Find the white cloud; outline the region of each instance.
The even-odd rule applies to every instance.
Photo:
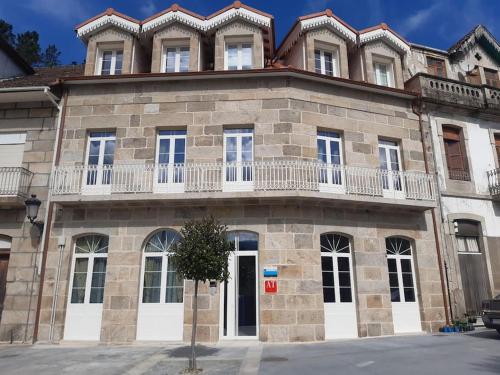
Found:
[[[157,13],[157,8],[153,0],[143,0],[140,8],[140,12],[146,17],[148,17],[156,13]]]
[[[441,8],[442,4],[441,2],[437,2],[432,5],[426,8],[420,10],[411,16],[407,18],[399,25],[398,30],[400,33],[406,36],[426,24],[435,17],[440,15],[437,11]]]
[[[86,2],[79,0],[27,0],[24,5],[27,8],[34,12],[56,19],[61,22],[66,23],[73,23],[82,21],[90,17],[89,9],[85,6]]]

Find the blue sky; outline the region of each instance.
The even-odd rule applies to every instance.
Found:
[[[401,0],[246,0],[246,4],[275,15],[276,41],[278,45],[297,17],[329,8],[338,16],[355,28],[360,29],[372,26],[381,22],[385,22],[411,42],[428,45],[437,48],[446,49],[477,24],[482,23],[500,40],[500,0],[414,0],[412,2]],[[111,7],[130,16],[141,20],[170,6],[172,2],[157,0],[0,0],[0,17],[13,24],[15,33],[30,30],[36,30],[40,33],[42,47],[54,42],[62,53],[61,59],[63,63],[83,62],[85,51],[84,45],[77,39],[73,30],[75,25]],[[227,0],[177,0],[180,5],[202,15],[208,15],[231,3]]]

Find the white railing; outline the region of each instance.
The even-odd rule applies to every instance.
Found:
[[[488,181],[490,194],[494,196],[500,196],[500,168],[498,168],[487,172]]]
[[[287,160],[260,161],[241,163],[193,163],[164,165],[142,164],[123,164],[99,166],[58,166],[52,175],[51,188],[52,195],[79,194],[145,193],[194,192],[247,191],[312,191],[375,196],[419,200],[436,200],[434,176],[420,172],[409,172],[389,171],[380,169],[327,164],[315,161]]]
[[[26,169],[21,167],[0,167],[0,196],[12,196],[27,197],[29,187],[33,173]]]

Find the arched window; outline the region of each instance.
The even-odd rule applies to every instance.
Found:
[[[397,237],[386,238],[386,250],[390,285],[391,297],[391,302],[416,302],[415,283],[413,271],[412,246],[408,239]]]
[[[146,243],[143,253],[143,274],[142,303],[183,303],[183,289],[184,281],[177,272],[175,265],[169,258],[170,248],[180,239],[180,235],[174,230],[166,229],[153,234]]]
[[[339,234],[327,233],[320,236],[321,257],[324,303],[336,303],[353,302],[352,281],[352,271],[351,248],[350,241],[348,237]]]
[[[73,276],[71,290],[71,304],[99,304],[103,302],[103,297],[106,273],[108,246],[108,237],[100,235],[87,235],[78,238],[75,243],[75,247],[73,261]]]
[[[9,260],[11,245],[11,238],[9,237],[0,235],[0,318],[2,313],[3,308],[3,304],[5,296],[7,275]]]

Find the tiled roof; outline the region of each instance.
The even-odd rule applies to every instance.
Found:
[[[30,75],[22,76],[9,79],[0,80],[0,88],[26,87],[45,86],[50,86],[56,84],[59,78],[79,76],[83,75],[84,68],[83,65],[64,65],[66,66],[47,67],[35,68],[35,73]]]

